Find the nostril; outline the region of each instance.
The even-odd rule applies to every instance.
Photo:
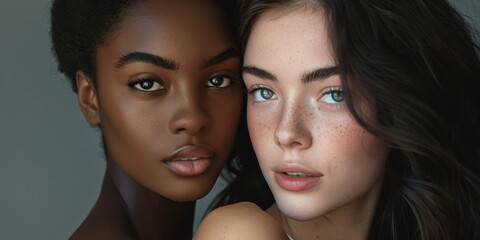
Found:
[[[208,118],[198,117],[200,116],[194,115],[188,115],[187,117],[183,117],[183,118],[172,121],[171,126],[171,131],[176,134],[187,133],[185,134],[194,135],[200,134],[208,129],[209,125],[209,123]]]
[[[177,128],[175,132],[178,133],[185,131],[186,131],[186,128],[178,128],[178,130]]]
[[[208,112],[201,108],[201,105],[197,102],[193,102],[189,101],[177,109],[171,117],[169,121],[169,128],[171,133],[178,134],[198,135],[205,131],[210,127],[211,121]]]
[[[310,147],[313,140],[309,126],[308,121],[298,121],[300,120],[295,118],[298,117],[292,114],[291,115],[287,115],[279,122],[274,134],[274,143],[282,148],[286,148],[305,149]]]

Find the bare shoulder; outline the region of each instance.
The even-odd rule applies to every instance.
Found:
[[[200,225],[194,237],[194,240],[215,239],[255,239],[270,240],[288,239],[280,224],[271,216],[256,205],[248,202],[242,202],[218,208],[207,215]]]

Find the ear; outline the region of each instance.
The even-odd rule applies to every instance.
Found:
[[[82,112],[88,123],[92,126],[98,126],[100,123],[99,109],[97,92],[93,80],[89,77],[82,71],[76,71],[76,83],[78,91],[77,95],[80,108]]]

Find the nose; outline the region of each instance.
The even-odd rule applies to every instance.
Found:
[[[202,106],[201,96],[195,96],[195,94],[187,94],[175,101],[175,108],[174,113],[171,118],[169,122],[169,129],[171,133],[175,134],[186,133],[190,135],[196,135],[200,134],[206,130],[211,127],[211,120],[208,113]]]
[[[312,137],[311,130],[309,127],[309,111],[305,104],[300,101],[287,103],[283,108],[276,128],[274,138],[277,145],[284,149],[291,149],[302,150],[306,149],[310,147],[312,143]]]

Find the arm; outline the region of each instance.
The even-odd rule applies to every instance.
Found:
[[[211,212],[201,223],[194,237],[194,240],[221,239],[227,240],[232,239],[246,239],[253,240],[257,239],[262,240],[275,240],[288,239],[280,224],[271,216],[254,204],[247,202],[243,202],[221,207]]]

